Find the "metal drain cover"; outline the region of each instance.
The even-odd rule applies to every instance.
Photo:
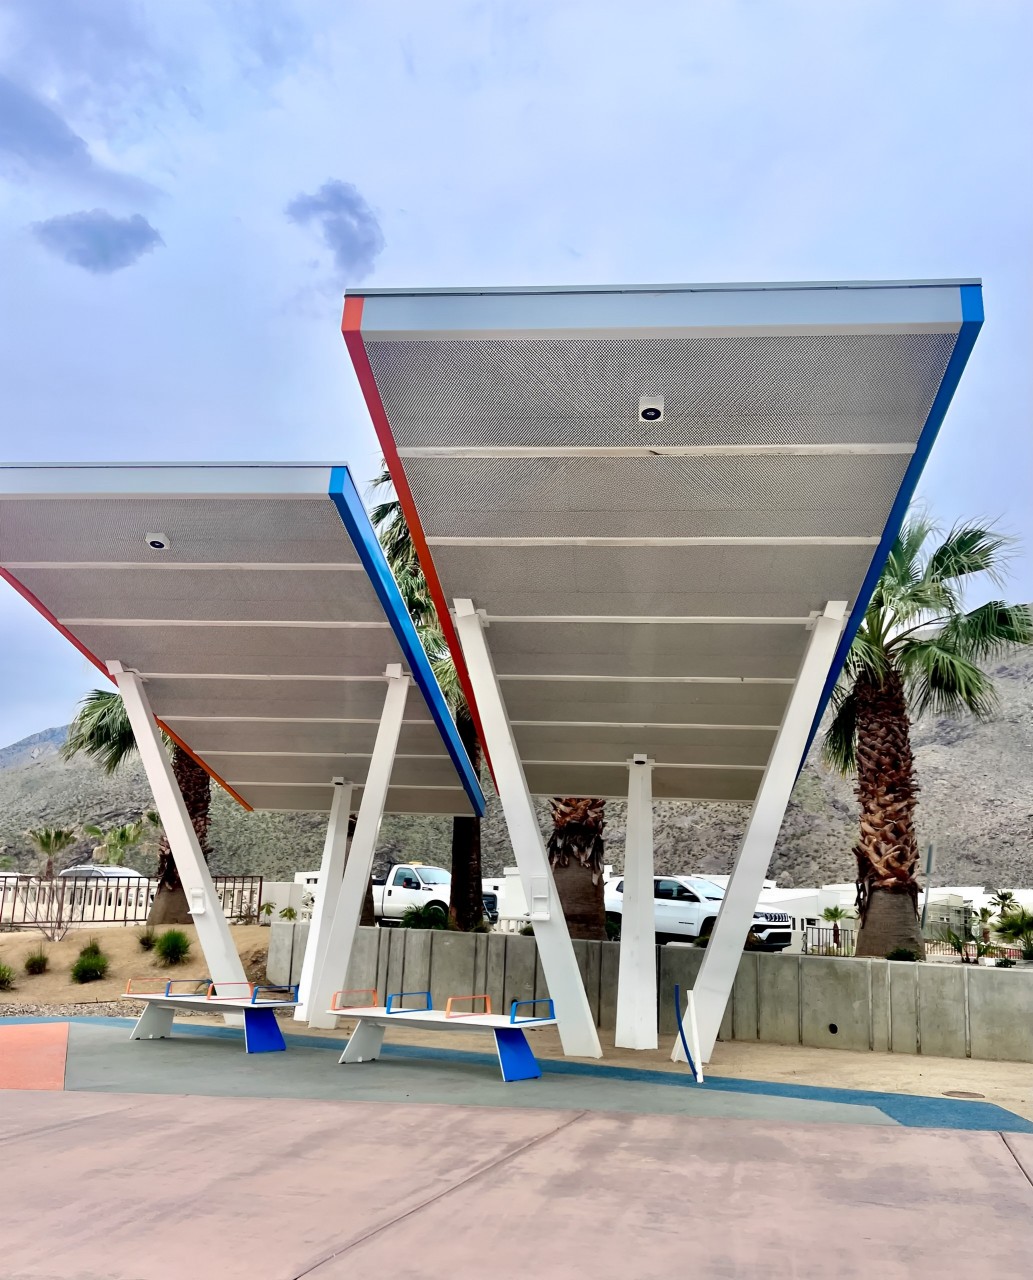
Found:
[[[961,1099],[972,1099],[977,1100],[986,1098],[984,1094],[960,1090],[948,1090],[943,1092],[943,1096]]]

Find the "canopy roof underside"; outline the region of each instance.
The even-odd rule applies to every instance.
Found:
[[[880,285],[702,286],[607,290],[359,291],[345,299],[345,337],[390,466],[442,607],[467,598],[488,617],[487,637],[531,791],[545,794],[626,795],[628,758],[642,752],[654,759],[655,796],[748,802],[754,799],[802,660],[812,619],[830,601],[848,601],[847,642],[895,534],[981,319],[980,289],[974,281]],[[650,422],[640,416],[641,398],[662,403],[662,417]]]
[[[112,659],[141,674],[155,716],[189,748],[215,777],[256,810],[328,810],[335,776],[356,783],[358,805],[384,704],[387,666],[398,663],[413,676],[387,803],[387,811],[468,815],[483,800],[422,650],[403,652],[399,618],[381,596],[330,492],[335,474],[353,513],[365,516],[346,468],[295,466],[0,467],[0,572],[102,669]],[[366,556],[380,552],[367,521],[359,526]]]

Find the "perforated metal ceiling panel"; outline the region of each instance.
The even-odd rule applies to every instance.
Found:
[[[530,787],[545,794],[626,795],[628,756],[650,754],[656,796],[751,801],[807,646],[809,620],[831,601],[849,601],[856,618],[916,480],[965,358],[951,362],[979,291],[973,282],[907,282],[882,285],[670,286],[652,289],[360,291],[345,304],[345,337],[410,521],[425,540],[424,567],[446,602],[469,598],[486,616],[488,641]],[[651,422],[639,414],[642,397],[663,403]]]
[[[397,663],[413,675],[389,801],[408,811],[469,813],[483,802],[467,757],[393,584],[346,468],[304,466],[0,468],[0,571],[103,670],[110,659],[142,674],[154,714],[193,750],[214,776],[254,807],[328,810],[334,776],[364,782],[386,694],[385,669]]]

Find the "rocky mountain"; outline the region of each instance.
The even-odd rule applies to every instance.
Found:
[[[923,843],[934,839],[938,848],[937,883],[1033,886],[1033,653],[1019,653],[993,667],[1001,699],[1001,713],[992,721],[925,719],[913,728],[921,796],[918,836]],[[66,729],[49,729],[0,750],[0,855],[22,870],[36,869],[37,860],[25,831],[43,825],[78,827],[84,822],[107,826],[131,820],[153,805],[141,767],[134,762],[112,777],[84,759],[63,762],[58,753]],[[813,754],[797,783],[769,873],[787,886],[851,880],[855,814],[851,782],[825,771]],[[294,871],[318,866],[326,820],[319,814],[249,814],[216,788],[212,820],[213,872],[226,874],[259,873],[274,879],[292,878]],[[656,865],[659,870],[728,872],[749,815],[745,806],[662,802],[655,806]],[[386,817],[381,830],[378,860],[411,858],[449,866],[450,824],[446,819]],[[493,799],[482,831],[485,873],[497,872],[514,861],[499,806]],[[608,803],[607,860],[622,868],[626,805]],[[144,845],[126,857],[129,863],[146,872],[154,866],[153,846]],[[89,842],[83,841],[63,856],[68,863],[89,855]],[[548,802],[539,803],[543,830],[548,828]]]

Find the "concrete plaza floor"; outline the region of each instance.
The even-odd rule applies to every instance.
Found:
[[[125,1020],[12,1021],[0,1025],[0,1087],[0,1128],[5,1176],[0,1272],[5,1280],[163,1280],[167,1277],[331,1280],[363,1269],[386,1277],[593,1276],[631,1280],[686,1272],[703,1277],[912,1277],[1025,1268],[1033,1221],[1033,1123],[1002,1108],[977,1102],[717,1079],[699,1087],[680,1074],[548,1061],[541,1080],[505,1086],[491,1056],[400,1044],[375,1063],[337,1066],[341,1042],[290,1035],[287,1053],[247,1056],[238,1031],[179,1022],[170,1041],[130,1042]]]

